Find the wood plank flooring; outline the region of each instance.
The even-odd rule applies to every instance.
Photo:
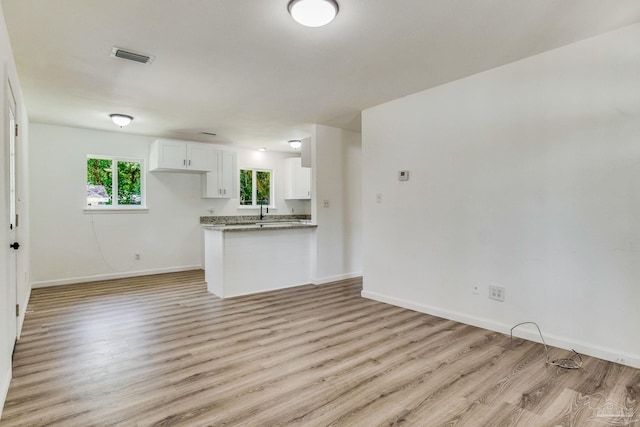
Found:
[[[353,280],[315,287],[311,285],[222,301],[207,292],[202,271],[187,272],[33,290],[21,338],[15,352],[14,373],[0,426],[505,426],[640,426],[640,371],[586,356],[583,370],[567,371],[544,364],[543,346],[451,321],[360,298],[361,281]],[[555,358],[567,353],[553,349]]]

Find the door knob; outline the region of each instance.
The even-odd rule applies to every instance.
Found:
[[[20,246],[21,245],[17,242],[13,242],[15,243],[9,245],[9,247],[15,249],[13,250],[18,250]]]

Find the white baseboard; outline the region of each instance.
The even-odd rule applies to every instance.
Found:
[[[254,295],[260,294],[262,293],[288,289],[290,288],[304,286],[310,284],[306,281],[301,283],[295,283],[280,287],[281,286],[267,288],[256,291],[243,292],[231,295],[225,295],[223,298],[210,291],[211,294],[223,299],[229,299],[239,297]]]
[[[312,278],[311,283],[315,285],[320,285],[337,281],[343,280],[360,277],[362,276],[362,272],[354,272],[348,273],[338,275],[322,277],[323,278]]]
[[[426,305],[414,303],[403,299],[389,296],[374,292],[363,290],[361,293],[362,297],[397,306],[447,319],[501,333],[510,334],[510,329],[514,326],[488,319]],[[549,335],[545,333],[544,337],[547,345],[569,350],[573,349],[579,353],[622,364],[635,368],[640,368],[640,356],[600,346],[596,344],[582,342],[555,335]],[[538,332],[533,326],[529,329],[524,327],[514,330],[514,336],[537,342],[541,342]]]
[[[9,368],[5,374],[5,376],[0,379],[0,419],[1,419],[4,406],[8,392],[12,376],[12,370],[10,365]]]
[[[190,266],[172,267],[147,270],[142,270],[118,273],[113,273],[89,276],[76,277],[52,280],[48,281],[41,281],[32,283],[32,288],[39,288],[64,285],[107,280],[124,278],[159,274],[194,270],[203,268],[202,265],[192,265]]]
[[[20,305],[20,311],[18,319],[17,338],[18,339],[20,338],[22,329],[24,323],[26,312],[27,307],[30,299],[31,291],[31,287],[29,287],[25,298]]]

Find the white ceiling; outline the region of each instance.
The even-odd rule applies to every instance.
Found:
[[[189,140],[206,141],[282,151],[288,150],[286,140],[307,137],[314,122],[358,131],[363,109],[640,21],[640,1],[629,0],[338,0],[341,9],[335,21],[323,28],[306,28],[294,22],[288,14],[286,0],[1,0],[31,121]],[[109,56],[114,45],[157,57],[151,65],[142,65]],[[130,126],[119,131],[107,115],[118,112],[136,117]],[[218,137],[201,136],[202,131],[215,132]]]

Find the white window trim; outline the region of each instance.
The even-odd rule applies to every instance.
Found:
[[[84,213],[91,214],[95,213],[99,214],[106,213],[148,213],[149,209],[146,207],[127,207],[123,205],[123,206],[115,208],[111,206],[107,206],[101,207],[102,206],[94,207],[87,207],[83,209]]]
[[[257,172],[270,172],[270,205],[257,205],[259,204],[243,205],[239,204],[238,209],[243,210],[259,210],[261,206],[271,209],[278,210],[275,201],[275,187],[274,170],[272,169],[242,167],[238,169],[238,201],[241,202],[241,184],[240,180],[241,170],[249,170],[253,171],[252,188],[252,203],[257,201],[256,198],[257,187],[256,183]]]
[[[106,205],[86,206],[86,195],[84,200],[85,204],[83,211],[86,213],[131,213],[133,212],[144,213],[148,212],[146,192],[146,167],[144,159],[116,156],[101,155],[87,154],[86,159],[93,159],[110,160],[113,162],[133,162],[140,163],[141,167],[141,205],[117,205],[117,198],[113,196],[115,188],[117,190],[117,170],[112,170],[112,202],[116,203],[112,205]],[[84,181],[86,181],[87,168],[85,160]]]

